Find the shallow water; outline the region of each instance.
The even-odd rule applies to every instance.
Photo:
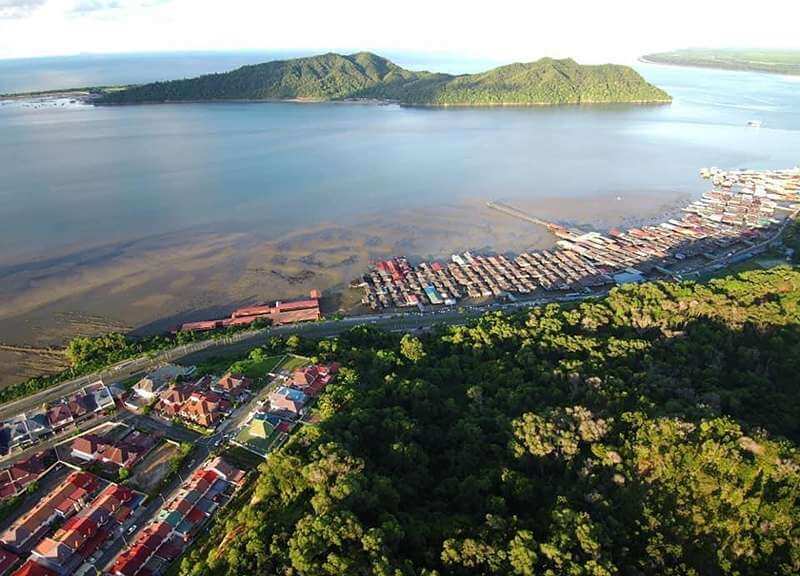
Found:
[[[703,190],[696,171],[703,166],[771,168],[795,166],[800,148],[800,105],[795,79],[771,75],[643,65],[637,67],[649,80],[670,92],[676,100],[669,106],[606,106],[441,110],[365,105],[270,103],[231,103],[154,105],[130,107],[44,107],[0,106],[0,263],[19,262],[103,243],[118,242],[186,229],[241,231],[275,235],[322,220],[344,221],[356,214],[457,203],[466,198],[529,200],[541,197],[592,197],[598,195],[644,193],[663,196]],[[764,122],[760,130],[744,126],[752,118]]]

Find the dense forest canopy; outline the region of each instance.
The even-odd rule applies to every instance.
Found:
[[[671,99],[665,92],[646,82],[639,74],[629,67],[616,65],[587,66],[578,64],[571,59],[557,60],[546,58],[531,63],[503,66],[484,73],[455,76],[448,74],[409,71],[375,54],[363,52],[351,55],[327,54],[311,57],[277,61],[243,67],[226,73],[212,74],[190,79],[154,83],[107,93],[99,103],[125,103],[206,100],[271,100],[294,99],[317,100],[380,99],[415,105],[505,105],[629,102],[667,102]]]
[[[215,525],[206,545],[196,548],[180,564],[183,576],[263,574],[310,575],[615,575],[800,574],[800,457],[796,445],[800,438],[800,269],[783,267],[694,284],[654,283],[616,288],[607,298],[568,306],[549,305],[509,315],[490,313],[468,325],[445,327],[428,334],[385,334],[362,326],[334,340],[301,341],[300,348],[320,359],[344,362],[340,377],[320,398],[320,424],[303,427],[288,445],[262,464],[249,502]]]

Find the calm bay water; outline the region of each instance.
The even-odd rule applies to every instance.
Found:
[[[696,171],[703,166],[770,168],[794,167],[800,160],[800,79],[769,75],[638,65],[641,74],[676,97],[670,106],[612,106],[444,110],[344,104],[200,104],[98,107],[29,108],[10,103],[0,107],[0,263],[11,263],[103,243],[128,240],[191,228],[250,231],[272,235],[323,221],[344,221],[352,214],[455,203],[467,198],[504,199],[615,194],[642,193],[665,195],[704,189]],[[761,129],[745,128],[747,120],[762,120]]]

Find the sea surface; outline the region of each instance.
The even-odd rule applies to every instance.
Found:
[[[386,105],[269,103],[168,104],[121,107],[92,107],[61,101],[57,106],[4,101],[0,110],[0,265],[20,264],[89,247],[190,229],[238,231],[277,235],[321,221],[344,221],[357,214],[456,204],[466,199],[588,198],[614,193],[624,205],[626,194],[676,195],[703,191],[697,172],[703,166],[730,168],[785,168],[800,164],[800,84],[797,77],[636,64],[642,75],[674,96],[673,104],[479,109],[423,109]],[[265,55],[247,54],[206,59],[152,56],[113,67],[88,57],[82,62],[27,61],[27,68],[0,62],[0,91],[128,82],[194,74],[266,59]],[[746,128],[748,120],[761,120],[762,128]],[[475,64],[462,64],[458,70],[475,69]]]

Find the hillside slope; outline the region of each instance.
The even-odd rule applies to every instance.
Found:
[[[107,94],[97,102],[104,104],[181,101],[246,100],[317,100],[380,99],[415,105],[534,105],[625,102],[667,102],[671,99],[665,92],[649,84],[634,69],[616,65],[582,66],[570,59],[558,60],[546,58],[532,63],[503,66],[484,73],[458,76],[406,70],[386,59],[370,53],[363,52],[351,55],[327,54],[312,57],[275,61],[243,67],[229,72],[202,76],[197,78],[153,83]]]

